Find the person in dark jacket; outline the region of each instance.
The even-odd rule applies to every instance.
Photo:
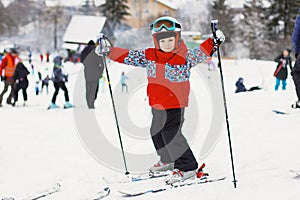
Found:
[[[235,84],[236,88],[235,93],[244,92],[248,91],[247,90],[244,84],[244,79],[240,77],[236,83]]]
[[[293,50],[295,54],[296,60],[295,64],[292,70],[291,75],[292,75],[295,86],[297,97],[298,98],[296,102],[291,106],[294,108],[300,108],[300,58],[299,54],[300,50],[300,7],[299,9],[299,13],[295,21],[293,34],[292,36],[292,40]]]
[[[86,97],[87,105],[89,109],[94,109],[94,103],[97,97],[97,95],[99,87],[99,80],[102,75],[104,67],[103,63],[104,61],[102,57],[97,55],[95,52],[95,44],[93,40],[90,40],[87,45],[82,52],[80,56],[81,62],[83,63],[84,67],[84,71],[86,86]]]
[[[244,92],[249,92],[257,90],[261,90],[262,88],[259,86],[254,86],[249,89],[248,90],[244,84],[244,79],[241,77],[240,77],[235,84],[236,88],[235,93]]]
[[[62,70],[63,65],[62,64],[63,59],[62,55],[59,55],[55,57],[53,61],[54,63],[53,71],[53,75],[52,80],[54,84],[55,91],[52,98],[51,105],[47,109],[58,108],[58,107],[55,102],[60,88],[61,89],[64,91],[65,103],[64,108],[69,108],[74,106],[70,103],[69,102],[69,97],[68,90],[65,84],[68,80],[68,76],[63,73]]]
[[[274,61],[278,63],[275,71],[273,75],[276,77],[275,91],[277,91],[280,85],[280,82],[282,82],[282,90],[286,90],[286,84],[287,86],[286,80],[288,76],[288,71],[287,67],[289,66],[290,70],[292,70],[292,60],[290,54],[291,49],[284,49],[282,53],[277,57],[276,57]]]
[[[27,90],[29,83],[27,77],[30,73],[23,63],[21,62],[19,62],[16,67],[14,74],[12,78],[16,83],[16,87],[14,91],[14,103],[13,101],[12,105],[15,106],[18,100],[18,94],[21,89],[22,91],[24,101],[23,106],[25,106],[28,98],[27,94]]]
[[[50,79],[48,75],[42,80],[41,92],[42,92],[44,87],[46,87],[46,89],[47,95],[49,90],[48,89]]]

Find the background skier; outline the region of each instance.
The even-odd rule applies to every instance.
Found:
[[[28,79],[27,78],[28,74],[31,74],[22,62],[19,62],[16,67],[15,72],[12,78],[16,83],[16,87],[14,93],[14,103],[13,101],[12,105],[15,106],[18,100],[18,94],[21,89],[22,91],[24,101],[23,106],[25,106],[28,98],[27,94],[27,90],[29,83]]]
[[[10,52],[3,58],[1,63],[0,66],[0,70],[1,80],[5,81],[4,82],[4,88],[1,94],[0,95],[0,107],[2,106],[2,102],[4,94],[8,91],[9,86],[11,86],[11,90],[7,99],[6,103],[8,104],[12,104],[12,100],[14,93],[15,86],[15,82],[12,78],[12,75],[13,77],[15,71],[16,65],[19,61],[21,61],[19,57],[18,58],[18,53],[16,49],[11,49],[11,52]],[[2,73],[4,69],[4,76],[2,76]]]
[[[286,90],[286,86],[287,84],[286,80],[288,76],[288,71],[287,67],[289,66],[291,71],[292,67],[292,60],[290,54],[290,49],[284,49],[282,53],[277,57],[276,57],[274,61],[278,63],[276,69],[274,73],[274,75],[276,78],[275,91],[277,91],[280,85],[280,82],[282,82],[282,90]]]
[[[62,70],[63,65],[62,64],[64,53],[62,52],[60,52],[60,54],[54,58],[53,63],[54,61],[53,74],[53,78],[52,78],[55,90],[55,91],[52,98],[50,106],[49,105],[48,109],[57,108],[59,107],[56,104],[56,100],[59,90],[60,89],[62,89],[64,91],[65,103],[64,108],[69,108],[73,106],[71,105],[73,104],[69,103],[69,97],[68,90],[65,84],[68,80],[68,76],[63,73]]]
[[[121,80],[122,92],[122,94],[125,87],[126,93],[128,92],[128,87],[126,83],[126,79],[128,79],[128,78],[125,74],[123,71],[121,75]]]
[[[50,79],[48,75],[42,80],[41,93],[43,92],[43,88],[46,87],[46,91],[48,95],[49,90],[48,89]]]
[[[248,91],[247,90],[244,84],[244,79],[240,77],[235,84],[236,88],[235,93],[244,92]]]

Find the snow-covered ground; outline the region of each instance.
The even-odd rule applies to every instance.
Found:
[[[289,172],[290,169],[300,168],[299,152],[300,140],[300,113],[289,110],[290,105],[296,98],[293,82],[289,76],[287,91],[273,91],[275,81],[272,75],[276,64],[273,62],[246,60],[222,60],[223,69],[235,168],[238,188],[233,188],[231,166],[226,126],[221,129],[220,134],[215,132],[216,137],[206,155],[202,154],[205,138],[212,137],[208,133],[211,126],[220,126],[219,122],[212,120],[215,115],[222,115],[223,109],[214,110],[213,99],[214,88],[221,89],[218,71],[208,71],[205,63],[192,70],[191,85],[191,102],[186,111],[186,119],[183,129],[200,163],[205,162],[207,166],[205,170],[213,177],[226,176],[226,180],[221,182],[175,189],[160,193],[143,195],[132,199],[198,199],[213,200],[278,199],[292,200],[299,199],[300,180],[294,179]],[[45,198],[50,200],[80,200],[87,199],[105,186],[111,186],[111,195],[106,199],[124,199],[116,190],[128,187],[144,187],[148,185],[155,187],[158,181],[130,184],[108,184],[101,178],[119,176],[125,173],[107,82],[105,82],[103,93],[101,85],[95,110],[87,110],[85,103],[82,64],[65,63],[65,67],[69,74],[69,80],[67,84],[71,98],[71,103],[75,103],[75,108],[66,110],[61,109],[45,110],[50,103],[53,92],[53,86],[50,82],[49,93],[44,92],[36,97],[34,88],[38,69],[44,76],[51,73],[52,63],[42,63],[34,56],[35,74],[29,76],[30,84],[28,89],[29,99],[26,107],[22,107],[22,96],[20,91],[18,107],[13,107],[5,104],[6,97],[0,110],[0,198],[11,196],[21,199],[25,196],[41,191],[57,182],[62,183],[61,191]],[[133,174],[142,172],[157,160],[153,146],[148,133],[151,120],[151,115],[146,98],[146,71],[110,62],[109,70],[129,172]],[[236,94],[234,85],[239,76],[244,78],[246,87],[261,85],[264,90]],[[129,94],[121,93],[119,80],[123,70],[128,76]],[[64,102],[62,90],[57,99],[57,105],[62,106]],[[292,113],[288,115],[278,115],[271,111],[276,109]],[[4,84],[0,83],[1,92]]]

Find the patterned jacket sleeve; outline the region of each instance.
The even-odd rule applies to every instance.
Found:
[[[300,50],[300,14],[299,14],[296,19],[295,21],[294,30],[292,36],[292,40],[293,50],[295,54],[299,54]]]
[[[131,50],[115,47],[113,47],[110,52],[109,57],[111,60],[126,64],[138,67],[146,67],[148,62],[145,55],[145,50]]]
[[[206,60],[208,57],[205,53],[201,51],[200,46],[197,47],[193,49],[189,49],[187,55],[187,59],[186,59],[188,64],[192,67],[193,67]]]

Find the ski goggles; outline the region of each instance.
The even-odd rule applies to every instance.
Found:
[[[168,20],[161,19],[163,20],[159,20],[152,23],[150,27],[150,30],[152,30],[156,32],[160,31],[163,27],[164,28],[169,31],[173,31],[176,29],[174,28],[179,28],[180,30],[181,26],[181,25],[175,22]]]

